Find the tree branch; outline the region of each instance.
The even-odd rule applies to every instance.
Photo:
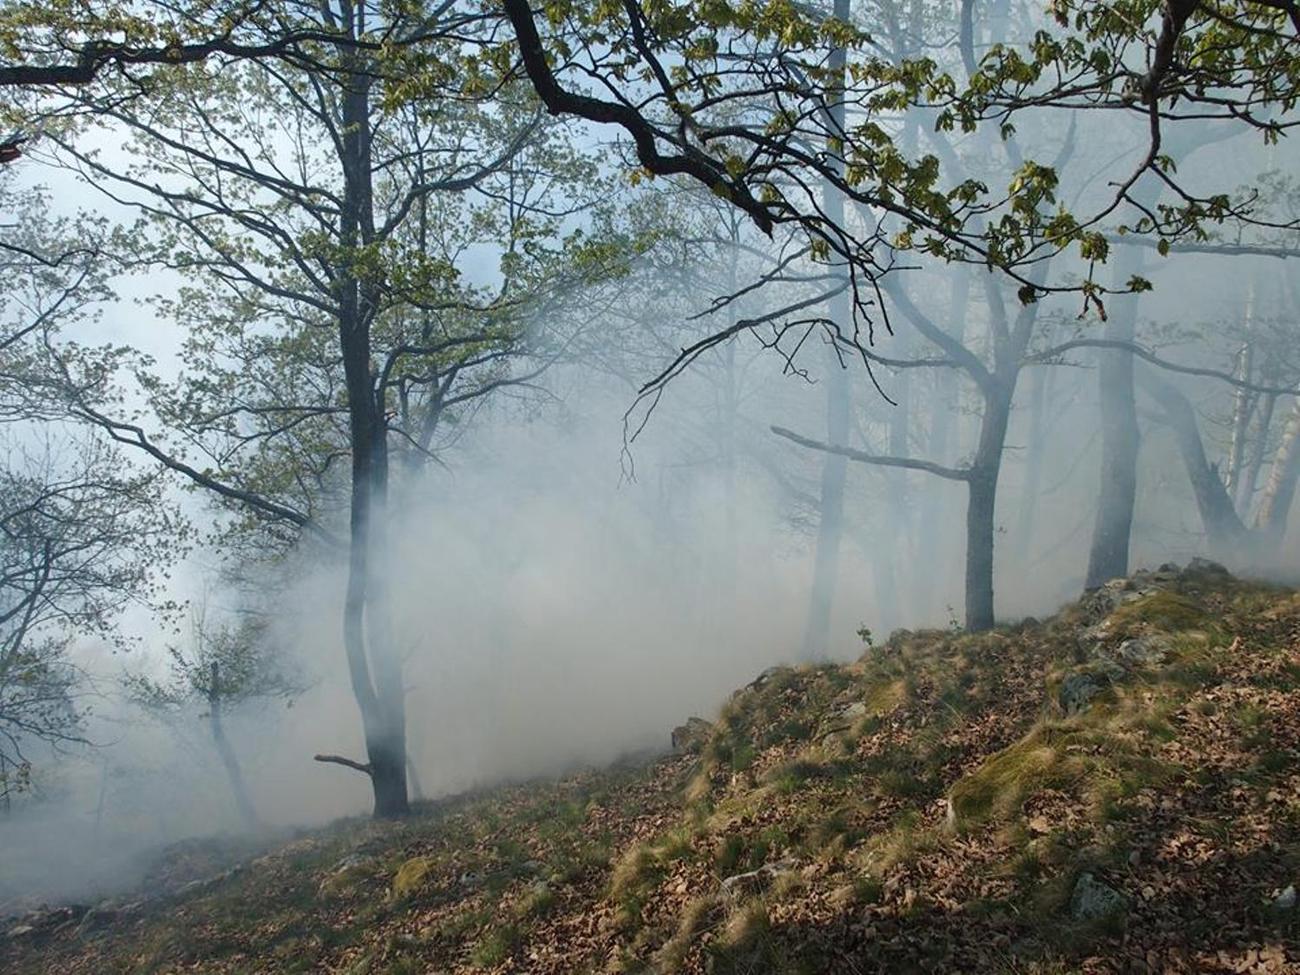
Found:
[[[856,462],[877,466],[883,466],[924,471],[949,480],[969,481],[971,475],[969,469],[949,467],[918,459],[883,455],[873,455],[852,448],[832,445],[805,437],[787,429],[777,426],[770,426],[771,431],[778,436],[808,448],[845,457]]]
[[[370,765],[365,763],[361,763],[343,756],[332,754],[317,754],[312,757],[315,762],[341,765],[350,768],[368,775],[373,775],[373,771]]]
[[[1161,358],[1141,344],[1116,340],[1098,339],[1074,339],[1025,358],[1027,363],[1047,362],[1072,349],[1085,348],[1116,349],[1129,352],[1149,363],[1169,372],[1217,379],[1237,388],[1264,394],[1285,395],[1300,393],[1295,386],[1272,386],[1253,383],[1223,371],[1209,368],[1178,364]]]
[[[743,182],[733,177],[722,164],[689,144],[668,138],[681,150],[678,154],[664,155],[659,151],[658,139],[667,137],[653,126],[632,106],[575,93],[562,88],[550,65],[528,0],[503,0],[502,6],[516,33],[524,70],[541,100],[552,115],[568,114],[594,122],[618,125],[631,135],[640,161],[650,172],[659,175],[687,175],[720,192],[748,214],[765,234],[771,236],[775,222],[769,207],[757,200]]]

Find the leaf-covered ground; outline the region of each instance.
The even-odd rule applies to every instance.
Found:
[[[683,729],[681,753],[647,764],[500,789],[431,804],[401,823],[347,822],[300,838],[168,897],[46,915],[0,941],[0,970],[17,973],[206,972],[468,973],[1243,972],[1300,971],[1300,908],[1292,906],[1300,879],[1300,594],[1232,579],[1209,565],[1142,574],[1092,595],[1053,618],[974,636],[941,632],[898,633],[853,664],[771,671],[734,695],[714,724]]]

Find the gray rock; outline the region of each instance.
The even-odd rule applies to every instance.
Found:
[[[112,902],[104,902],[89,909],[82,918],[76,929],[77,937],[85,937],[109,927],[130,913],[124,908]]]
[[[1226,576],[1231,575],[1226,567],[1215,561],[1199,557],[1195,557],[1188,562],[1186,573]]]
[[[1111,656],[1122,664],[1132,666],[1151,665],[1161,663],[1167,660],[1173,649],[1169,639],[1159,635],[1147,635],[1126,640],[1111,652]]]
[[[671,740],[672,747],[675,752],[694,754],[699,753],[707,742],[712,732],[712,724],[699,717],[691,716],[686,723],[677,727],[672,731]]]
[[[1285,889],[1281,891],[1273,901],[1273,907],[1278,910],[1288,911],[1294,909],[1297,903],[1297,888],[1293,885],[1288,885]]]
[[[1085,621],[1090,624],[1096,624],[1108,616],[1121,604],[1123,596],[1122,584],[1125,580],[1116,580],[1085,592],[1079,602]]]
[[[1123,669],[1112,661],[1103,660],[1085,669],[1074,672],[1064,678],[1058,692],[1058,703],[1066,715],[1074,715],[1086,709],[1091,700],[1123,676]]]
[[[1090,873],[1084,872],[1077,880],[1070,902],[1070,914],[1075,921],[1091,921],[1111,917],[1124,912],[1128,906],[1128,900],[1124,895],[1098,880]]]
[[[752,688],[757,688],[761,687],[775,677],[790,669],[786,666],[774,665],[767,668],[761,672],[759,676],[750,683],[747,687]]]
[[[461,874],[458,880],[460,885],[465,888],[474,889],[481,887],[485,883],[485,879],[482,874],[468,871]]]
[[[1058,695],[1058,701],[1063,711],[1069,716],[1078,713],[1086,708],[1090,700],[1107,687],[1107,683],[1098,680],[1093,674],[1087,672],[1068,675],[1062,682]]]
[[[32,911],[17,919],[18,923],[8,929],[0,938],[7,939],[18,939],[30,937],[42,937],[77,924],[88,911],[87,906],[77,905],[54,907],[42,907]]]
[[[358,852],[354,852],[346,855],[336,862],[331,870],[332,874],[355,870],[368,866],[374,862],[374,857]]]
[[[1119,607],[1148,595],[1162,587],[1143,584],[1146,577],[1136,577],[1132,579],[1115,579],[1099,587],[1085,592],[1079,604],[1082,611],[1084,624],[1088,624],[1086,631],[1097,631],[1104,638],[1107,618]]]
[[[868,709],[863,701],[853,701],[830,710],[823,720],[819,734],[822,740],[851,730],[857,721],[866,715]]]
[[[759,894],[769,889],[777,878],[793,869],[793,861],[783,860],[766,864],[756,870],[731,876],[721,882],[721,892],[732,899],[741,899]]]
[[[867,709],[865,702],[861,701],[853,701],[835,710],[831,716],[831,722],[847,725],[866,715]]]

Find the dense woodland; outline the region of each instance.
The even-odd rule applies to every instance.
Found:
[[[212,769],[214,822],[254,830],[293,799],[249,784],[246,765],[284,741],[321,789],[366,787],[375,817],[403,817],[413,799],[571,759],[541,752],[493,766],[448,724],[520,725],[528,699],[499,685],[582,683],[582,661],[623,654],[679,656],[667,683],[719,698],[766,663],[844,660],[896,626],[979,632],[1056,606],[1139,568],[1201,555],[1250,577],[1296,579],[1300,432],[1300,160],[1289,133],[1300,123],[1300,7],[1291,0],[903,0],[487,3],[6,0],[0,5],[1,160],[0,431],[0,815],[14,825],[70,811],[95,826],[157,755],[152,741],[184,742],[167,760]],[[332,673],[348,694],[330,700],[326,726],[284,731]],[[619,670],[591,684],[613,701],[585,734],[642,746],[618,730]],[[546,639],[547,612],[560,593],[593,624]],[[439,775],[439,755],[464,754],[458,778]]]

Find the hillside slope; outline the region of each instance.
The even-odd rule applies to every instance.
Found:
[[[1300,972],[1300,713],[1300,594],[1236,580],[1209,563],[1114,582],[1042,624],[1032,620],[991,633],[899,632],[852,664],[770,671],[734,695],[714,724],[694,721],[676,732],[677,754],[646,764],[442,800],[400,824],[345,823],[301,837],[232,870],[164,897],[53,912],[13,923],[0,946],[0,970],[8,972],[526,973],[1184,972]]]

